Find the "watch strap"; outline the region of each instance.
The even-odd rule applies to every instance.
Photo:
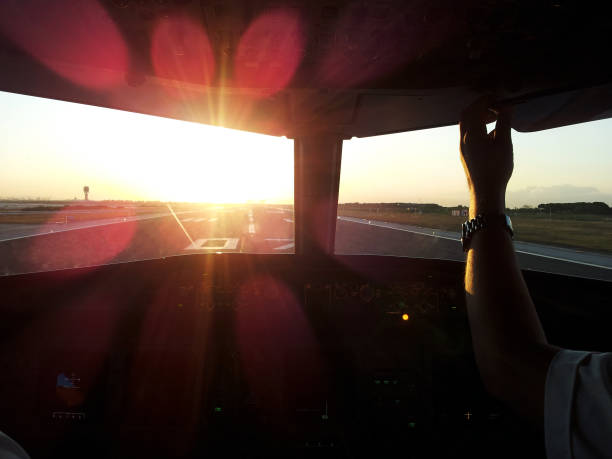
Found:
[[[478,214],[476,217],[463,223],[462,226],[461,241],[464,252],[468,252],[473,235],[477,232],[497,223],[501,223],[513,238],[514,232],[510,218],[505,214],[489,215],[491,214]]]

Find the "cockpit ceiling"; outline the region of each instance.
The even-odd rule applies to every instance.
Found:
[[[591,4],[577,1],[456,1],[444,0],[336,1],[92,0],[5,0],[0,3],[0,90],[53,98],[290,137],[327,132],[360,137],[457,123],[461,109],[480,94],[487,93],[516,106],[515,129],[530,131],[612,116],[612,61],[608,57],[611,41],[608,17]]]

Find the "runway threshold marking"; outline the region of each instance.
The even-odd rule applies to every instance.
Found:
[[[235,250],[237,247],[239,242],[239,238],[199,238],[201,239],[196,239],[193,243],[184,248],[183,250]]]
[[[412,233],[431,237],[438,238],[460,242],[460,238],[456,238],[435,234],[413,230],[406,228],[402,228],[370,220],[367,220],[342,217],[339,216],[338,219],[345,221],[351,222],[384,228]],[[514,249],[518,253],[545,258],[565,262],[603,269],[611,270],[612,267],[575,260],[536,253],[523,250]]]

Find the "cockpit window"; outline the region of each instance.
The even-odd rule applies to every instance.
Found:
[[[371,254],[465,260],[459,241],[461,223],[467,219],[469,199],[466,182],[459,156],[459,136],[457,126],[344,141],[340,186],[336,242],[336,254]],[[512,218],[515,231],[515,248],[522,268],[580,276],[612,280],[612,154],[612,119],[532,133],[513,132],[515,159],[514,173],[508,185],[506,213]]]
[[[102,108],[0,92],[0,271],[2,275],[95,265],[184,254],[216,252],[294,253],[293,194],[293,144],[291,140]]]

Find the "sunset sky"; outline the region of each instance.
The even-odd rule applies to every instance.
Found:
[[[90,198],[95,200],[110,199],[218,202],[244,202],[248,200],[287,203],[293,201],[293,144],[291,140],[100,108],[0,92],[0,198],[81,199],[84,184],[91,188]],[[457,125],[445,128],[344,141],[340,196],[340,202],[434,202],[444,205],[467,204],[467,194],[464,175],[459,159]],[[612,206],[612,120],[607,120],[525,135],[513,131],[515,151],[515,172],[509,185],[508,206],[535,205],[542,202],[603,201]]]

